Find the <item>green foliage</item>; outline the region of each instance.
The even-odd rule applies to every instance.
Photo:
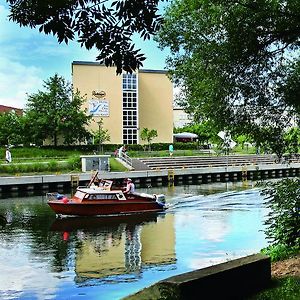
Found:
[[[148,150],[151,151],[151,143],[154,138],[158,136],[157,131],[158,130],[153,129],[143,128],[140,134],[140,136],[142,140],[147,142],[148,144]]]
[[[249,142],[249,140],[250,140],[248,136],[244,135],[237,135],[239,136],[235,136],[233,139],[240,145],[241,145],[242,148],[244,148],[244,146],[245,142]]]
[[[110,141],[110,136],[108,132],[108,130],[103,128],[103,118],[99,118],[101,119],[97,122],[98,126],[98,130],[97,131],[93,131],[92,133],[94,137],[94,144],[97,144],[99,148],[98,147],[99,152],[103,152],[103,143],[107,141]]]
[[[174,83],[182,88],[178,99],[186,111],[194,114],[196,123],[200,120],[209,120],[213,122],[216,130],[229,130],[232,134],[247,134],[252,137],[254,141],[267,144],[267,139],[272,138],[270,149],[275,150],[280,147],[284,149],[278,149],[278,154],[285,151],[282,139],[286,126],[294,116],[299,116],[300,110],[299,100],[300,88],[300,66],[299,43],[300,31],[294,28],[299,28],[300,8],[300,0],[278,1],[258,1],[248,0],[242,1],[214,0],[210,1],[174,0],[166,11],[164,22],[157,38],[161,46],[170,48],[170,56],[167,61],[170,76]]]
[[[81,169],[81,161],[80,156],[76,155],[72,155],[74,156],[70,156],[67,160],[68,169],[72,170]]]
[[[287,151],[290,153],[297,153],[299,152],[300,136],[300,128],[298,127],[292,127],[286,132],[284,138],[286,142],[287,146],[288,144]]]
[[[84,101],[77,90],[74,94],[70,84],[62,77],[56,74],[44,82],[45,92],[40,91],[37,93],[28,96],[28,101],[26,105],[26,110],[24,125],[24,129],[30,141],[38,145],[42,144],[44,140],[48,138],[52,141],[54,146],[58,146],[58,140],[61,136],[63,139],[63,143],[69,145],[73,143],[86,141],[91,136],[85,127],[89,124],[91,117],[86,114],[81,108]]]
[[[176,128],[174,129],[174,133],[188,132],[193,133],[198,135],[198,141],[201,143],[207,143],[212,142],[216,140],[217,134],[218,132],[210,121],[202,121],[204,122],[183,126],[185,127],[180,128]]]
[[[18,115],[14,112],[9,112],[7,113],[0,113],[0,144],[4,145],[19,144],[23,143],[24,139],[22,134],[23,130],[23,126],[22,117]]]
[[[121,0],[111,1],[98,1],[92,0],[70,1],[54,1],[50,0],[36,1],[24,1],[6,0],[10,5],[10,13],[9,18],[21,26],[27,26],[31,28],[38,27],[40,32],[47,34],[52,34],[57,37],[59,43],[63,42],[67,43],[76,37],[79,43],[87,49],[96,48],[100,53],[96,59],[107,66],[116,65],[118,74],[122,73],[122,69],[127,72],[131,72],[141,66],[145,58],[144,55],[134,48],[134,44],[132,40],[132,35],[137,34],[145,40],[149,39],[159,28],[162,20],[158,12],[158,4],[163,1],[156,0],[148,1],[125,1]]]
[[[247,155],[248,154],[256,154],[256,148],[252,146],[251,148],[251,146],[247,146],[238,144],[238,145],[233,148],[232,151],[234,153]]]
[[[275,244],[277,245],[271,245],[267,247],[262,249],[261,252],[269,256],[270,257],[272,262],[274,262],[282,260],[289,258],[294,255],[297,255],[299,252],[299,247],[295,246],[293,247],[285,245],[279,244]]]
[[[286,278],[274,279],[273,279],[270,286],[257,294],[256,295],[249,298],[249,300],[273,300],[277,299],[284,300],[296,300],[300,299],[299,278],[289,277],[284,277]]]
[[[79,154],[86,153],[86,151],[91,152],[91,150],[84,150],[86,149],[81,150],[78,145],[79,149],[72,147],[74,148],[63,147],[65,148],[43,147],[15,147],[11,148],[11,151],[13,159],[19,159],[19,161],[22,161],[22,159],[30,158],[37,159],[42,158],[40,159],[51,158],[62,158],[75,154]]]
[[[267,238],[273,246],[280,245],[290,247],[296,247],[300,250],[300,178],[294,179],[284,179],[278,182],[272,183],[268,182],[262,191],[262,195],[266,195],[266,206],[270,209],[265,222],[266,227],[265,232]]]
[[[47,170],[48,170],[48,165],[43,163],[35,162],[34,163],[33,162],[31,166],[32,168],[32,172],[38,172],[36,173],[41,172]]]
[[[43,161],[41,162],[31,162],[15,164],[6,164],[0,165],[0,174],[13,174],[13,175],[37,173],[49,173],[66,171],[70,171],[79,170],[81,166],[79,157],[75,158],[77,159],[73,158],[68,159],[67,163],[58,161],[52,160],[48,162]]]
[[[174,147],[174,149],[179,150],[195,150],[199,148],[199,146],[197,142],[186,142],[188,143],[180,142],[175,142],[177,143],[173,143]],[[152,143],[151,146],[151,151],[168,151],[165,153],[168,153],[169,143]],[[144,150],[143,145],[127,145],[126,147],[129,153],[136,151],[142,151]],[[117,148],[116,146],[115,150]]]
[[[285,138],[285,131],[283,127],[280,128],[275,126],[267,126],[269,127],[264,127],[258,128],[255,134],[258,142],[257,143],[261,148],[264,151],[270,153],[274,153],[280,158],[286,152],[288,148],[288,144]]]
[[[57,161],[53,160],[49,161],[51,162],[48,162],[47,170],[52,171],[59,171],[59,165]]]

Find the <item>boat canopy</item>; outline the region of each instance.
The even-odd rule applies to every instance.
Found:
[[[173,135],[176,138],[181,138],[194,139],[198,138],[198,135],[193,133],[185,132],[181,132],[183,133],[177,133]]]

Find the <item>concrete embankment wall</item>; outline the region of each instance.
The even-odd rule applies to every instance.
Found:
[[[187,168],[163,170],[132,171],[124,172],[106,172],[100,173],[100,177],[108,179],[113,179],[121,181],[125,178],[129,177],[133,179],[137,187],[141,186],[160,185],[169,183],[182,184],[197,184],[215,182],[237,181],[246,179],[253,180],[272,178],[299,176],[300,163],[293,163],[288,165],[276,164],[237,166],[219,167]],[[75,185],[84,185],[90,180],[92,173],[80,173],[76,174],[63,174],[45,175],[23,176],[0,177],[0,192],[5,192],[29,190],[38,190],[51,191],[59,189],[70,188],[74,177],[76,178]]]
[[[201,269],[165,279],[133,295],[123,298],[123,300],[156,300],[160,299],[169,300],[173,300],[224,299],[244,299],[249,296],[268,286],[271,279],[271,265],[270,258],[262,254],[255,254],[249,256],[224,263]]]

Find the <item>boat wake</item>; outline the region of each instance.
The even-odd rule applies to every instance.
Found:
[[[182,196],[171,199],[168,203],[168,211],[189,210],[247,210],[261,207],[261,197],[262,197],[259,193],[259,189],[252,189],[254,190],[240,191],[233,191],[221,193],[210,195],[194,195]]]

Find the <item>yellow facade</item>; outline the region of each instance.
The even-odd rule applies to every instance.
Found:
[[[156,129],[158,133],[158,137],[152,141],[154,142],[169,143],[173,143],[173,88],[172,84],[164,72],[147,71],[139,70],[139,126],[141,131],[143,128]]]
[[[86,234],[81,246],[77,250],[75,264],[75,269],[76,273],[79,278],[101,278],[114,275],[120,275],[138,271],[145,265],[151,266],[166,265],[175,263],[176,259],[175,247],[176,243],[174,227],[174,215],[169,214],[162,218],[157,218],[157,222],[151,222],[131,224],[121,223],[117,226],[98,228],[97,233],[92,235]],[[146,215],[145,220],[148,220]]]
[[[126,87],[126,76],[131,76],[130,74],[116,75],[116,69],[113,67],[107,67],[94,62],[72,62],[73,88],[79,90],[81,95],[86,97],[86,101],[83,108],[87,109],[88,113],[93,115],[93,120],[90,125],[90,130],[97,131],[99,119],[103,118],[103,128],[108,130],[110,137],[109,143],[118,144],[131,144],[142,143],[139,136],[142,128],[155,129],[158,133],[158,137],[153,140],[153,142],[168,143],[172,143],[173,137],[173,109],[172,105],[173,97],[173,89],[171,81],[168,78],[165,71],[149,70],[140,70],[134,74],[136,82],[136,90],[131,90],[132,86],[129,78],[129,83]],[[132,97],[136,98],[136,102],[132,108]],[[98,114],[93,114],[95,110]]]

